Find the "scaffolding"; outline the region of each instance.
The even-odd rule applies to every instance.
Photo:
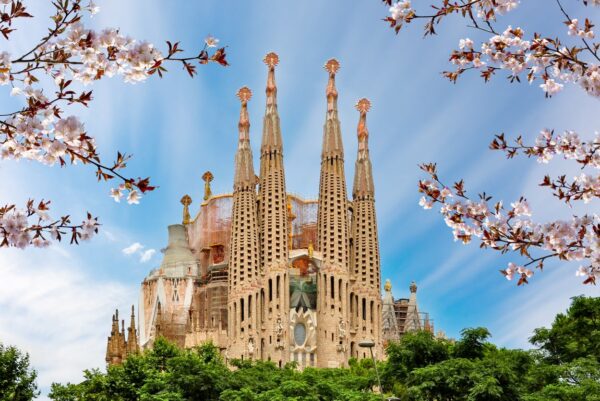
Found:
[[[291,205],[292,216],[294,217],[291,225],[292,249],[307,249],[311,243],[314,246],[316,246],[317,234],[317,222],[318,200],[306,200],[294,194],[288,194],[288,200]]]

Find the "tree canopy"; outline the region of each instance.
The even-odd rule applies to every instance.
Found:
[[[490,341],[491,333],[483,327],[463,329],[458,340],[437,338],[425,331],[406,333],[399,342],[390,342],[387,347],[387,360],[378,362],[385,397],[393,396],[408,401],[600,401],[600,356],[597,339],[600,332],[600,298],[574,297],[573,302],[565,313],[558,314],[550,328],[538,328],[530,340],[534,348],[529,350],[499,348]],[[53,384],[48,398],[57,401],[285,401],[381,401],[374,364],[370,359],[349,361],[348,367],[335,369],[309,368],[300,371],[294,362],[281,368],[269,361],[233,360],[226,364],[217,348],[210,343],[191,349],[181,349],[163,338],[158,338],[153,348],[129,357],[122,365],[112,366],[103,371],[96,369],[86,370],[80,383]],[[0,345],[0,401],[28,401],[37,397],[36,372],[30,367],[28,356],[15,348]]]

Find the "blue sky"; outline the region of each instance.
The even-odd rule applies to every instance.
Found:
[[[125,310],[137,300],[138,285],[149,270],[160,263],[159,251],[147,262],[141,264],[139,254],[125,255],[121,250],[138,241],[147,250],[165,247],[167,225],[181,221],[180,197],[187,193],[194,199],[191,209],[195,213],[203,192],[202,172],[214,172],[213,193],[231,192],[239,103],[234,93],[245,84],[255,92],[249,107],[252,145],[257,156],[265,101],[266,69],[261,59],[271,50],[280,55],[277,79],[288,191],[307,197],[317,196],[321,139],[326,107],[324,62],[334,56],[342,65],[337,81],[349,187],[353,173],[358,115],[352,106],[361,97],[369,97],[373,106],[368,118],[371,154],[374,170],[382,259],[382,277],[392,279],[395,297],[407,296],[410,280],[418,282],[420,308],[429,312],[438,328],[455,337],[463,327],[487,326],[497,344],[524,348],[533,328],[549,324],[555,314],[565,309],[571,297],[582,293],[600,295],[598,288],[584,287],[574,273],[576,267],[552,262],[543,273],[537,273],[529,286],[517,287],[497,273],[510,259],[472,245],[467,247],[454,242],[450,231],[436,211],[423,211],[418,205],[419,162],[436,161],[446,182],[464,178],[471,193],[486,191],[508,202],[526,195],[538,220],[566,217],[573,212],[536,186],[545,173],[576,172],[561,161],[545,166],[526,160],[505,161],[503,154],[486,150],[493,134],[501,132],[533,138],[541,128],[574,129],[588,137],[598,128],[598,101],[571,87],[552,99],[545,99],[537,84],[510,85],[502,75],[486,85],[475,75],[466,75],[454,86],[439,75],[449,67],[446,57],[461,37],[482,38],[452,18],[439,28],[440,36],[423,40],[420,26],[414,25],[396,37],[382,20],[387,10],[376,0],[350,1],[191,1],[107,0],[99,3],[102,12],[86,23],[96,27],[117,27],[134,37],[160,44],[165,40],[181,40],[183,48],[194,52],[208,33],[217,36],[228,49],[230,67],[203,66],[194,80],[174,64],[165,79],[151,79],[142,84],[128,85],[115,78],[93,85],[95,99],[89,109],[76,109],[108,161],[119,150],[134,154],[127,171],[132,176],[150,176],[160,188],[142,199],[139,205],[116,204],[108,195],[109,185],[94,183],[93,171],[87,167],[49,168],[30,162],[0,162],[0,203],[24,203],[28,197],[51,199],[54,214],[72,214],[78,221],[87,210],[101,217],[101,235],[78,247],[60,245],[44,250],[0,250],[0,339],[29,351],[34,365],[40,372],[40,385],[46,390],[52,381],[80,380],[82,368],[104,367],[105,340],[110,331],[110,317],[115,307]],[[565,31],[558,8],[528,2],[498,22],[553,34]],[[37,19],[21,23],[13,41],[1,45],[14,54],[29,47],[43,31],[49,9],[40,1],[30,6]],[[17,106],[5,87],[1,87],[3,109]],[[571,1],[571,14],[582,17],[582,5]],[[591,203],[587,210],[599,211],[598,203]]]

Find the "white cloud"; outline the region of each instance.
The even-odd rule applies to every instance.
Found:
[[[151,260],[151,259],[156,252],[156,250],[151,248],[144,250],[145,246],[138,242],[136,242],[125,248],[122,250],[123,254],[128,255],[132,255],[134,254],[139,255],[139,260],[141,263],[145,263]]]
[[[140,252],[144,247],[143,245],[138,242],[136,242],[123,249],[122,252],[126,255],[131,255],[135,253]]]
[[[149,249],[147,250],[146,250],[141,253],[140,262],[143,263],[148,262],[156,252],[156,250],[154,249]]]
[[[104,356],[107,336],[110,330],[110,316],[115,307],[128,309],[130,302],[135,299],[137,288],[133,285],[129,286],[117,281],[99,279],[95,276],[83,273],[79,266],[85,263],[56,248],[42,250],[27,250],[5,249],[0,252],[0,341],[14,345],[29,353],[33,367],[39,372],[38,384],[44,395],[52,382],[81,381],[83,369],[104,366]]]

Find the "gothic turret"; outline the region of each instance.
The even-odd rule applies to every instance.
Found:
[[[251,99],[252,92],[246,86],[238,91],[237,95],[241,102],[240,120],[238,125],[239,131],[238,147],[235,159],[235,170],[229,265],[228,285],[231,296],[228,300],[228,325],[230,338],[234,339],[230,345],[231,357],[241,358],[245,355],[250,356],[246,352],[246,344],[249,340],[254,344],[257,329],[256,314],[252,310],[257,297],[257,286],[259,275],[259,252],[257,214],[256,183],[249,133],[250,125],[247,108],[247,102]]]
[[[326,121],[324,127],[318,207],[317,226],[317,247],[322,253],[322,263],[318,285],[319,303],[318,308],[320,313],[318,330],[322,338],[332,337],[335,342],[337,355],[326,347],[319,347],[317,351],[319,361],[347,361],[348,339],[346,330],[348,319],[347,295],[349,275],[348,234],[348,205],[344,167],[344,158],[340,124],[338,117],[337,102],[338,93],[335,84],[335,75],[339,68],[338,60],[332,59],[326,63],[325,68],[330,75],[326,91],[327,103]]]
[[[127,344],[125,338],[125,333],[124,326],[122,331],[119,330],[119,322],[118,311],[117,309],[112,317],[112,322],[111,333],[107,340],[106,362],[109,366],[121,364],[127,358]]]

